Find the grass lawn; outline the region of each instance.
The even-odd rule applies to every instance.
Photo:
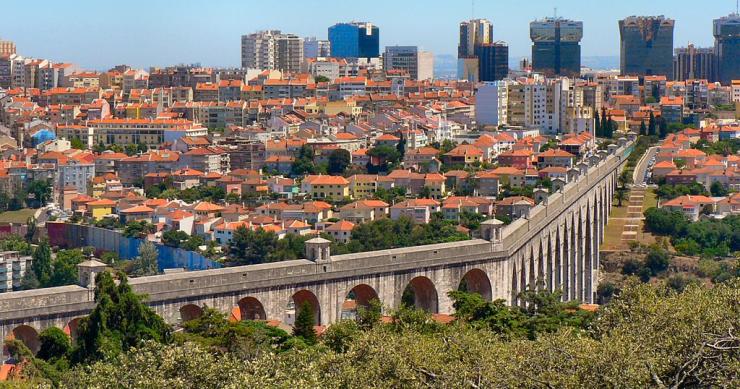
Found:
[[[623,218],[627,217],[629,201],[624,199],[622,207],[618,207],[616,201],[614,201],[612,208],[610,212],[610,218]]]
[[[649,208],[656,207],[657,207],[657,197],[653,190],[652,189],[648,189],[645,193],[645,195],[643,205],[643,209],[642,207],[643,212]]]
[[[0,223],[25,223],[29,217],[35,214],[37,210],[35,209],[30,209],[26,208],[15,211],[8,211],[0,213]]]

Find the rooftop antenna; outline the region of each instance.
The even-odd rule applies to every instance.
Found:
[[[471,0],[471,19],[474,19],[475,17],[475,0]]]

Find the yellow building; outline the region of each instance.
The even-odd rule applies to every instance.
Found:
[[[349,178],[350,186],[350,195],[355,199],[363,199],[374,195],[378,187],[378,175],[360,174],[358,175],[354,175]]]
[[[331,101],[326,103],[324,110],[325,114],[333,116],[342,113],[353,116],[359,116],[362,112],[362,107],[357,105],[355,101],[350,99],[345,100]]]
[[[335,201],[339,201],[349,197],[349,181],[343,177],[339,176],[317,175],[310,175],[305,177],[302,183],[302,190],[310,195],[313,199],[323,199]]]
[[[108,199],[102,199],[93,201],[86,204],[87,210],[88,215],[92,217],[95,220],[99,220],[106,216],[111,215],[115,206],[116,206],[116,202]]]
[[[91,192],[92,197],[96,198],[100,198],[100,195],[105,192],[106,186],[105,180],[102,176],[98,176],[93,178],[91,186],[92,190],[92,194]]]

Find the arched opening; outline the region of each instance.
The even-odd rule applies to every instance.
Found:
[[[517,269],[516,262],[514,262],[512,274],[512,279],[511,300],[511,305],[514,306],[517,304],[518,298],[518,282]]]
[[[546,273],[547,285],[547,290],[552,293],[555,289],[554,285],[555,281],[553,264],[554,260],[552,242],[552,236],[550,232],[547,239],[547,253],[546,257],[547,267]]]
[[[26,345],[30,349],[34,355],[39,351],[40,347],[40,342],[38,333],[34,328],[27,325],[20,325],[12,330],[11,334],[12,338],[20,341]]]
[[[239,312],[239,316],[238,320],[266,320],[266,314],[263,306],[261,302],[257,299],[253,297],[246,297],[241,299],[238,303]]]
[[[313,292],[304,289],[293,294],[286,308],[286,313],[285,324],[293,326],[295,318],[304,303],[308,303],[313,310],[316,325],[320,325],[321,321],[321,313],[319,301]]]
[[[63,330],[70,338],[73,342],[77,339],[78,336],[79,324],[82,318],[77,318],[73,319],[65,326]]]
[[[203,314],[203,310],[201,307],[194,304],[189,304],[182,306],[179,310],[180,314],[181,324],[198,318]]]
[[[402,304],[409,306],[413,306],[419,309],[422,309],[430,313],[438,313],[438,297],[436,289],[432,281],[428,277],[420,276],[414,278],[409,282],[404,291],[402,297]]]
[[[348,293],[345,300],[342,305],[340,318],[345,319],[354,319],[357,314],[357,309],[360,307],[369,308],[372,300],[379,300],[378,294],[371,286],[364,284],[359,284],[351,289]]]
[[[472,269],[465,274],[459,283],[458,290],[479,294],[487,301],[492,301],[492,290],[490,280],[484,271],[477,269]]]
[[[576,230],[578,229],[576,222],[575,215],[572,220],[571,229],[571,237],[570,241],[571,245],[571,252],[569,268],[570,270],[569,281],[570,279],[569,288],[570,289],[569,296],[569,300],[573,300],[577,299],[576,295],[577,285],[577,259],[579,255],[579,250]]]
[[[528,282],[525,289],[528,288],[535,288],[537,280],[537,276],[535,266],[535,257],[532,246],[530,247],[528,260],[529,264],[529,275]]]
[[[570,230],[569,232],[567,221],[566,222],[564,228],[562,250],[563,250],[562,263],[562,267],[561,271],[562,275],[562,281],[560,287],[563,293],[564,301],[570,300],[570,259],[571,255],[570,236]]]

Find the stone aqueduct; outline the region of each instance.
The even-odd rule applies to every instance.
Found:
[[[325,243],[315,240],[306,245],[308,259],[129,279],[134,291],[148,295],[148,304],[169,323],[175,324],[196,317],[206,305],[227,313],[235,320],[258,319],[289,320],[291,301],[295,307],[309,301],[315,311],[318,324],[327,325],[340,319],[343,304],[351,292],[357,304],[362,305],[377,297],[386,310],[399,307],[405,287],[413,287],[416,306],[434,313],[453,313],[452,302],[446,293],[458,288],[463,279],[468,290],[478,292],[488,300],[503,299],[512,304],[518,304],[517,294],[535,282],[550,290],[561,289],[565,300],[593,302],[599,267],[598,247],[601,243],[619,173],[631,150],[631,145],[621,138],[619,147],[612,146],[578,165],[579,172],[570,171],[576,177],[531,210],[528,216],[505,226],[495,220],[484,223],[482,230],[483,239],[343,255],[331,256]],[[94,308],[94,287],[73,286],[60,287],[0,294],[0,340],[12,335],[24,341],[33,349],[38,348],[38,333],[51,326],[58,326],[74,337],[78,320]]]

